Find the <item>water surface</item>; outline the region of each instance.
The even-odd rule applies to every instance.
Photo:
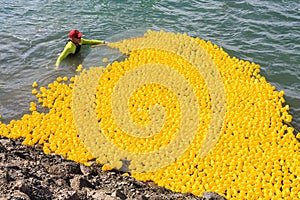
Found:
[[[87,1],[80,0],[76,1],[41,0],[25,1],[18,0],[12,1],[1,1],[0,16],[1,43],[0,48],[0,111],[4,122],[20,118],[23,114],[28,112],[29,102],[36,99],[31,93],[31,85],[35,80],[41,85],[46,85],[59,76],[73,76],[77,65],[82,62],[85,67],[105,65],[102,61],[102,57],[108,57],[110,61],[117,59],[119,55],[117,51],[110,50],[106,47],[94,48],[84,47],[79,56],[74,59],[67,59],[63,61],[59,70],[54,70],[55,60],[65,44],[69,30],[75,28],[83,32],[86,38],[113,41],[141,35],[149,29],[156,30],[161,30],[184,33],[210,41],[224,48],[231,56],[257,63],[261,66],[261,72],[272,85],[276,86],[277,90],[285,90],[286,103],[290,105],[290,112],[294,117],[292,124],[295,128],[300,129],[300,17],[300,1],[273,0],[269,1],[246,0],[242,1],[207,1],[192,0],[188,1],[178,0],[143,0],[137,1],[131,0],[127,1],[119,0],[111,1],[105,0],[99,1],[95,0]]]

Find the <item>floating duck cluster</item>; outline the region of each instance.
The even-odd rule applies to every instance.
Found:
[[[71,160],[84,163],[93,158],[91,155],[86,149],[83,143],[79,138],[73,122],[72,109],[72,89],[74,85],[74,76],[69,81],[67,77],[58,77],[57,80],[52,83],[48,84],[48,87],[41,87],[37,89],[38,85],[35,81],[32,85],[33,88],[32,93],[37,97],[38,104],[34,102],[30,102],[29,110],[33,113],[24,115],[21,120],[13,120],[7,125],[0,123],[0,135],[12,138],[24,138],[23,144],[28,145],[33,145],[38,144],[43,145],[43,151],[47,154],[52,153],[59,154]],[[37,106],[41,105],[40,108]],[[40,111],[38,111],[38,107]],[[49,110],[49,112],[45,111]]]
[[[103,165],[103,171],[115,168],[129,172],[138,180],[151,181],[174,191],[183,193],[190,192],[198,196],[207,191],[214,191],[230,199],[300,199],[300,152],[299,134],[294,134],[294,129],[287,125],[293,118],[288,112],[289,106],[284,104],[284,91],[278,91],[261,76],[259,65],[231,57],[221,48],[209,42],[182,34],[149,31],[142,37],[109,44],[111,48],[117,48],[129,57],[123,61],[110,64],[105,68],[91,68],[74,77],[59,77],[47,87],[39,87],[37,83],[33,83],[32,94],[37,97],[37,102],[31,102],[29,109],[32,114],[26,114],[19,120],[13,120],[8,124],[0,124],[0,135],[12,138],[24,138],[23,144],[30,145],[41,144],[46,154],[52,153],[59,154],[71,160],[89,165],[90,160],[95,159]],[[82,71],[81,64],[76,71]]]

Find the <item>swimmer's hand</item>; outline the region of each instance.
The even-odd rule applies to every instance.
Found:
[[[104,41],[104,43],[99,44],[95,45],[92,45],[91,48],[93,48],[101,46],[107,46],[108,44],[108,42]]]

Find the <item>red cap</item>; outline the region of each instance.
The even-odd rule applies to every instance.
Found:
[[[83,34],[77,30],[75,29],[74,29],[70,31],[69,36],[71,38],[75,37],[76,38],[80,38]]]

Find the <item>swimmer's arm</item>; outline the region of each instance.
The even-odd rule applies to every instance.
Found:
[[[63,51],[59,56],[56,61],[56,65],[55,63],[56,68],[58,68],[62,60],[66,58],[69,54],[74,54],[76,50],[76,46],[75,49],[70,42],[65,46],[65,47]]]
[[[94,45],[101,44],[105,44],[107,43],[103,40],[89,40],[82,38],[81,39],[81,44],[86,45]]]

